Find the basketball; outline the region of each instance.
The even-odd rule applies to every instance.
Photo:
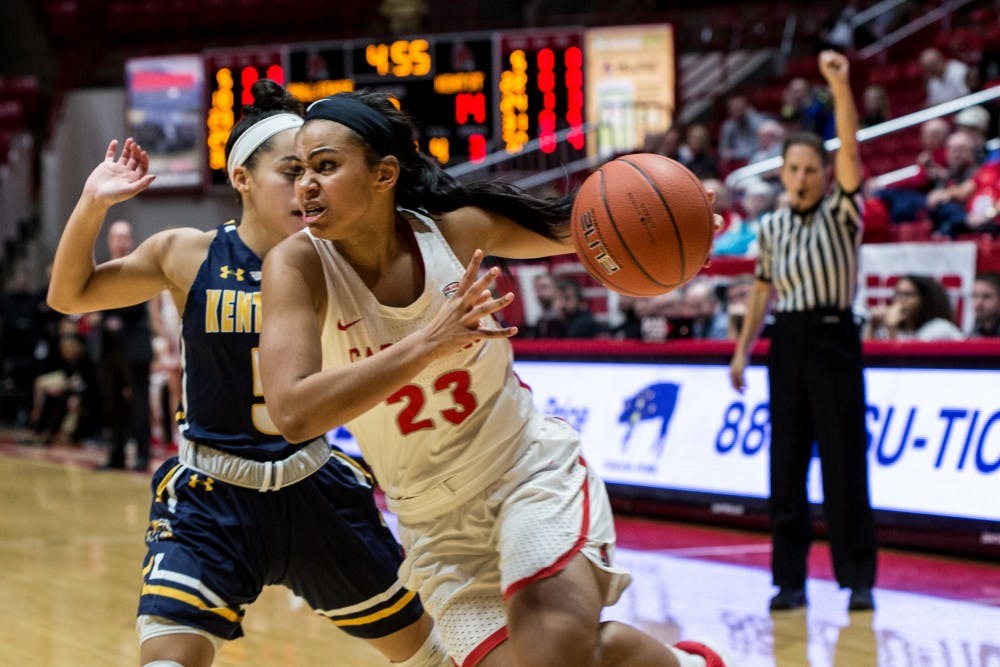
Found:
[[[606,163],[588,177],[578,191],[572,208],[571,229],[575,250],[588,273],[609,289],[629,296],[652,296],[666,293],[688,281],[703,267],[711,250],[714,232],[713,208],[699,179],[681,163],[658,154],[640,153],[622,156]]]

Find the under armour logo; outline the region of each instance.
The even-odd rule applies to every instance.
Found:
[[[192,475],[187,484],[190,488],[196,488],[199,483],[203,485],[203,489],[210,493],[213,489],[214,479],[210,477],[206,477],[203,479],[196,473]]]
[[[234,276],[237,281],[244,281],[244,272],[245,272],[243,268],[238,268],[232,271],[227,265],[223,265],[220,269],[220,277],[227,280],[230,276]]]

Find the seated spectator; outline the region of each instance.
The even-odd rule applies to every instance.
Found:
[[[947,154],[945,145],[951,130],[948,122],[941,118],[933,118],[921,124],[920,134],[922,149],[916,158],[915,163],[919,170],[917,174],[894,182],[882,189],[872,192],[872,197],[878,199],[887,211],[891,222],[896,223],[913,221],[926,214],[926,195],[933,187],[935,182],[947,180]]]
[[[946,176],[936,181],[933,189],[926,195],[926,206],[937,233],[946,236],[952,236],[964,230],[966,223],[966,207],[975,189],[973,177],[979,167],[973,138],[967,132],[955,131],[949,136],[946,146]]]
[[[956,131],[961,131],[969,135],[973,143],[978,162],[983,163],[986,159],[986,150],[985,145],[988,138],[988,131],[990,123],[990,114],[984,107],[976,105],[962,110],[955,117],[954,121]]]
[[[743,216],[727,227],[714,241],[712,253],[717,256],[736,256],[755,257],[757,253],[757,231],[760,217],[773,209],[774,191],[771,185],[761,179],[755,178],[742,183],[742,200]]]
[[[788,133],[802,130],[804,126],[806,111],[812,101],[813,95],[809,82],[805,78],[797,77],[788,82],[782,93],[782,104],[779,115],[780,120]]]
[[[926,105],[932,106],[961,97],[969,93],[969,89],[966,81],[968,66],[959,60],[945,58],[941,51],[935,48],[927,48],[920,54],[920,63],[924,70],[926,82]]]
[[[563,331],[561,337],[566,338],[594,338],[604,332],[604,328],[587,308],[583,300],[581,285],[574,280],[567,278],[561,278],[556,281],[557,300],[558,308],[562,315],[561,319]]]
[[[969,335],[975,337],[1000,337],[1000,272],[982,272],[977,275],[973,286],[972,297],[974,316],[974,323]]]
[[[675,289],[665,294],[649,297],[640,297],[635,300],[634,309],[640,320],[641,339],[646,342],[663,342],[668,338],[671,332],[671,321],[676,323],[685,319],[682,289]],[[677,326],[673,326],[674,337],[677,337]]]
[[[785,131],[782,125],[776,121],[768,119],[761,123],[758,129],[756,151],[751,155],[750,164],[781,156],[785,136]],[[779,168],[776,168],[759,176],[775,185],[779,184]]]
[[[966,217],[964,224],[960,223],[955,224],[951,229],[952,234],[971,233],[983,233],[996,234],[1000,233],[1000,162],[994,161],[981,166],[972,177],[973,188],[966,207]]]
[[[746,163],[757,149],[759,127],[765,121],[765,117],[750,106],[743,95],[734,95],[727,100],[727,118],[721,123],[718,146],[718,153],[721,160],[728,163],[733,162]]]
[[[564,336],[565,330],[561,308],[561,299],[558,292],[555,280],[549,273],[542,273],[535,276],[533,283],[534,292],[541,308],[541,313],[535,322],[524,327],[523,336],[533,338],[560,338]]]
[[[32,427],[36,439],[46,445],[58,441],[72,443],[78,442],[88,425],[85,421],[91,416],[94,403],[87,398],[92,396],[96,385],[94,370],[86,353],[83,337],[75,334],[62,334],[58,343],[60,366],[57,370],[37,376],[34,385],[34,402],[31,413]]]
[[[658,154],[680,161],[679,149],[681,144],[682,136],[681,130],[676,124],[663,132],[650,133],[645,136],[641,152]]]
[[[891,115],[888,93],[884,87],[879,85],[870,85],[863,90],[860,118],[861,127],[868,127],[882,123],[890,119]]]
[[[703,339],[726,340],[728,332],[728,316],[721,308],[714,282],[710,279],[703,277],[696,277],[685,286],[683,297],[686,314],[691,318],[691,338]]]
[[[909,274],[900,278],[896,284],[893,298],[889,306],[877,306],[871,310],[865,337],[877,339],[927,341],[960,340],[965,337],[953,320],[951,304],[943,287],[936,279],[926,276]]]
[[[684,143],[679,148],[680,161],[700,179],[713,178],[720,178],[719,166],[713,154],[713,150],[709,133],[705,125],[701,124],[694,124],[689,127],[686,134]]]
[[[609,334],[610,338],[617,340],[637,340],[642,338],[641,319],[635,309],[636,297],[624,295],[618,295],[618,306],[619,312],[623,315],[623,319],[621,323],[610,329]]]

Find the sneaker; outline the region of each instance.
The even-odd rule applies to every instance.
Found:
[[[733,664],[725,653],[718,648],[701,642],[693,641],[682,641],[673,645],[673,647],[686,653],[699,656],[705,659],[706,667],[733,667]]]
[[[804,589],[800,588],[779,588],[779,592],[770,600],[769,609],[773,611],[777,611],[792,610],[800,608],[807,604]]]
[[[865,587],[860,587],[851,589],[848,607],[848,611],[862,611],[874,609],[874,602],[871,588]]]

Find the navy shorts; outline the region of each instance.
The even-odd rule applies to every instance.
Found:
[[[143,581],[138,614],[159,616],[231,640],[243,635],[241,624],[246,606],[257,598],[265,585],[285,585],[348,634],[362,638],[384,637],[415,622],[424,612],[418,596],[401,585],[396,572],[403,559],[402,549],[384,523],[365,472],[345,455],[335,453],[323,467],[307,478],[277,491],[260,492],[222,482],[186,467],[175,457],[165,462],[153,476],[150,522],[146,537],[148,551],[143,564]]]

